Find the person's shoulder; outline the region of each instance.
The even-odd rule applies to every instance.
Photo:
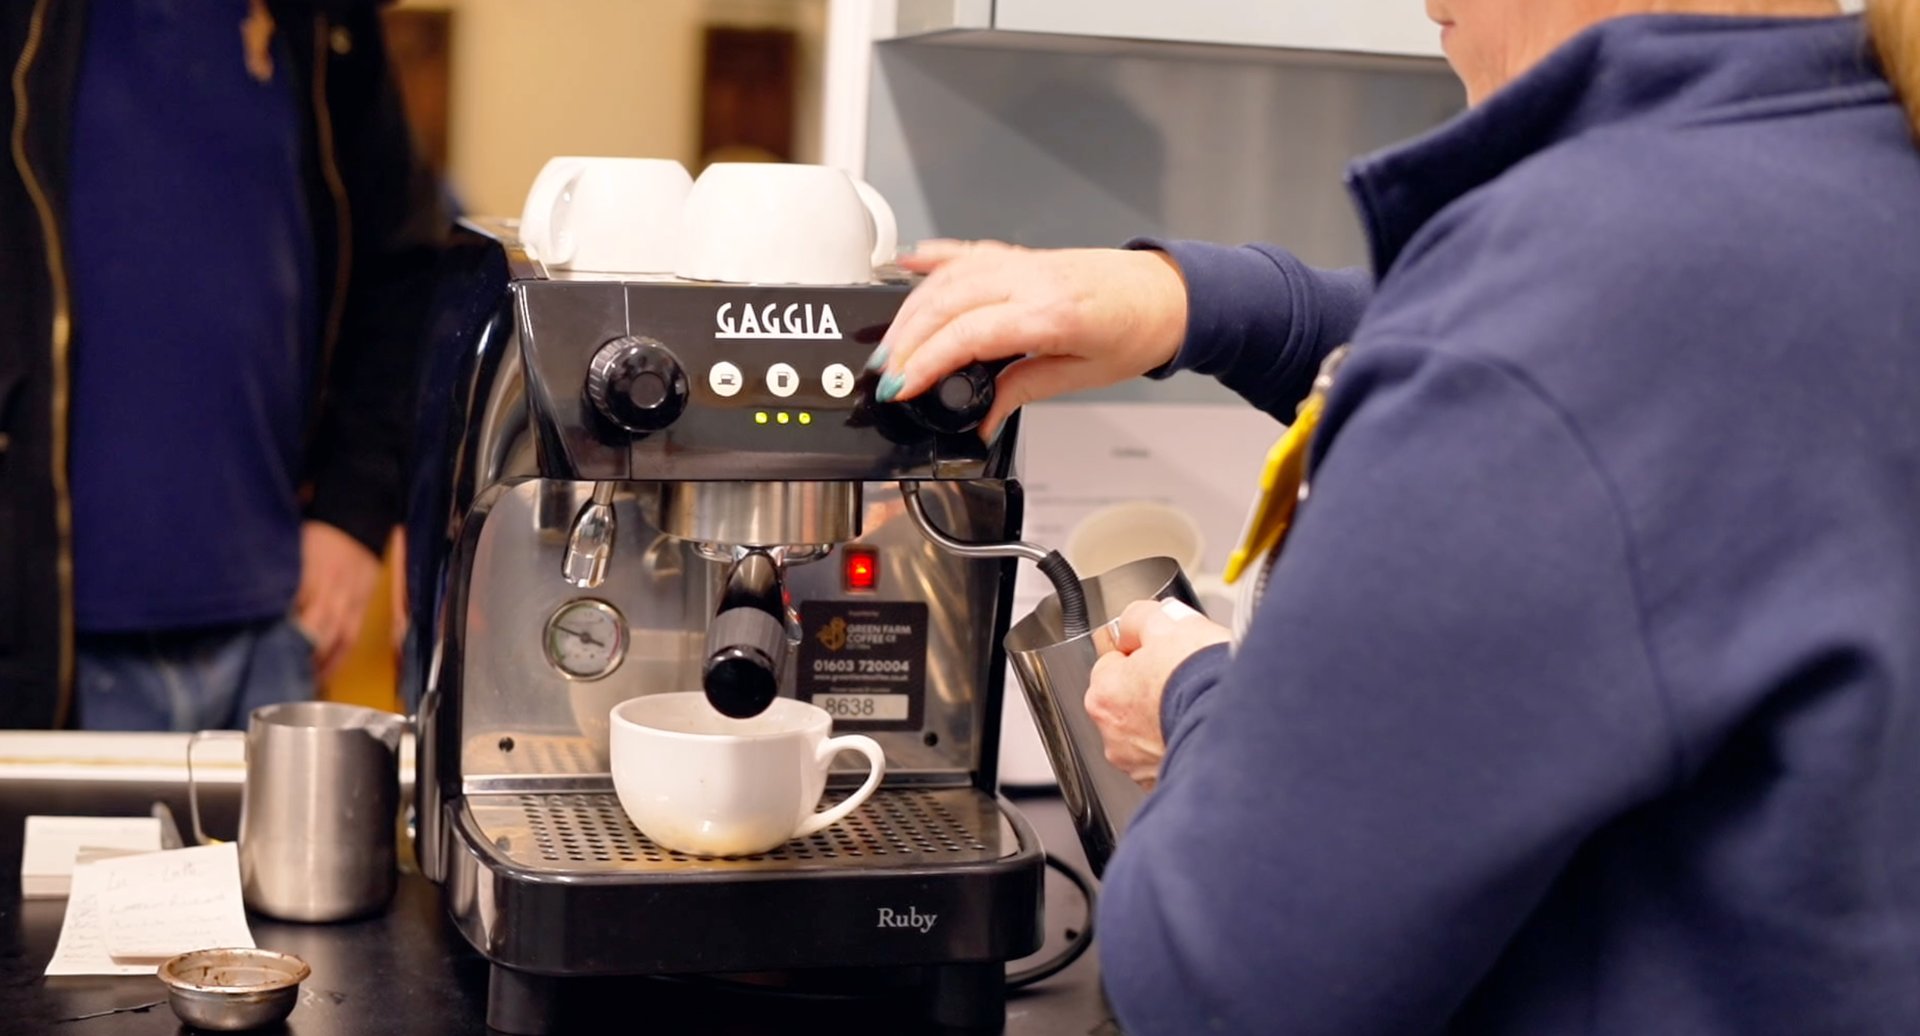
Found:
[[[1483,272],[1542,279],[1654,270],[1685,272],[1727,251],[1728,242],[1761,237],[1768,227],[1748,220],[1751,194],[1769,192],[1760,176],[1717,151],[1709,133],[1625,131],[1596,133],[1542,152],[1446,208],[1408,250],[1406,264],[1472,265]]]
[[[1810,270],[1854,276],[1862,288],[1887,278],[1885,264],[1911,261],[1920,273],[1920,246],[1892,257],[1861,245],[1883,200],[1866,194],[1832,153],[1794,153],[1758,131],[1731,126],[1625,128],[1588,134],[1542,152],[1449,206],[1417,235],[1382,283],[1375,328],[1519,361],[1535,350],[1559,350],[1570,338],[1637,342],[1650,349],[1664,348],[1676,336],[1714,328],[1727,335],[1776,317],[1782,306],[1805,307]],[[1920,219],[1920,176],[1911,185],[1914,215]]]

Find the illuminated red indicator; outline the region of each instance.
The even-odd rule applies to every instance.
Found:
[[[873,552],[850,550],[845,553],[845,572],[847,588],[851,590],[869,591],[876,588],[878,577],[878,558]]]

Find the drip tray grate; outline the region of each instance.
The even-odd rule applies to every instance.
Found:
[[[1003,854],[1002,818],[990,799],[971,790],[894,789],[878,791],[850,816],[813,835],[791,841],[771,852],[750,856],[715,858],[693,856],[659,846],[633,827],[614,794],[586,792],[476,795],[468,799],[475,821],[492,845],[519,865],[544,870],[575,871],[683,870],[692,867],[749,869],[947,864],[997,859]],[[829,793],[822,809],[845,798],[843,793]]]

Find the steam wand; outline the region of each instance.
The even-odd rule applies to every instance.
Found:
[[[972,544],[953,539],[934,525],[920,497],[920,488],[916,483],[902,481],[900,487],[908,516],[924,536],[945,551],[966,558],[1020,558],[1033,562],[1053,584],[1061,609],[1062,634],[1067,640],[1090,633],[1087,605],[1081,581],[1066,558],[1058,552],[1025,542],[1009,542],[993,544]]]
[[[570,531],[563,561],[563,576],[569,584],[582,589],[598,588],[605,577],[615,540],[616,522],[613,501],[617,483],[609,481],[595,482],[591,499],[576,516]]]

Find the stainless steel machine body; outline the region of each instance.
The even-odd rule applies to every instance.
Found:
[[[468,222],[458,228],[435,325],[409,515],[410,620],[405,685],[418,722],[416,836],[421,867],[443,887],[453,921],[494,965],[489,1024],[509,1032],[547,1031],[558,981],[571,976],[735,972],[854,967],[926,969],[929,1011],[951,1023],[992,1028],[1003,1012],[1003,963],[1039,949],[1043,855],[1030,828],[993,785],[1015,561],[958,557],[928,541],[905,513],[902,482],[951,537],[984,542],[1018,539],[1021,496],[1013,468],[1014,422],[989,449],[974,433],[992,378],[975,371],[913,406],[875,404],[863,364],[908,289],[898,281],[848,288],[775,288],[587,275],[552,275],[526,256],[505,226]],[[613,795],[606,748],[608,711],[630,697],[723,684],[732,663],[834,713],[836,732],[868,733],[883,745],[889,766],[883,787],[847,821],[761,857],[701,860],[656,847],[630,825]],[[778,600],[771,626],[715,621],[743,585],[758,579]],[[846,767],[829,784],[832,798],[861,769]]]

